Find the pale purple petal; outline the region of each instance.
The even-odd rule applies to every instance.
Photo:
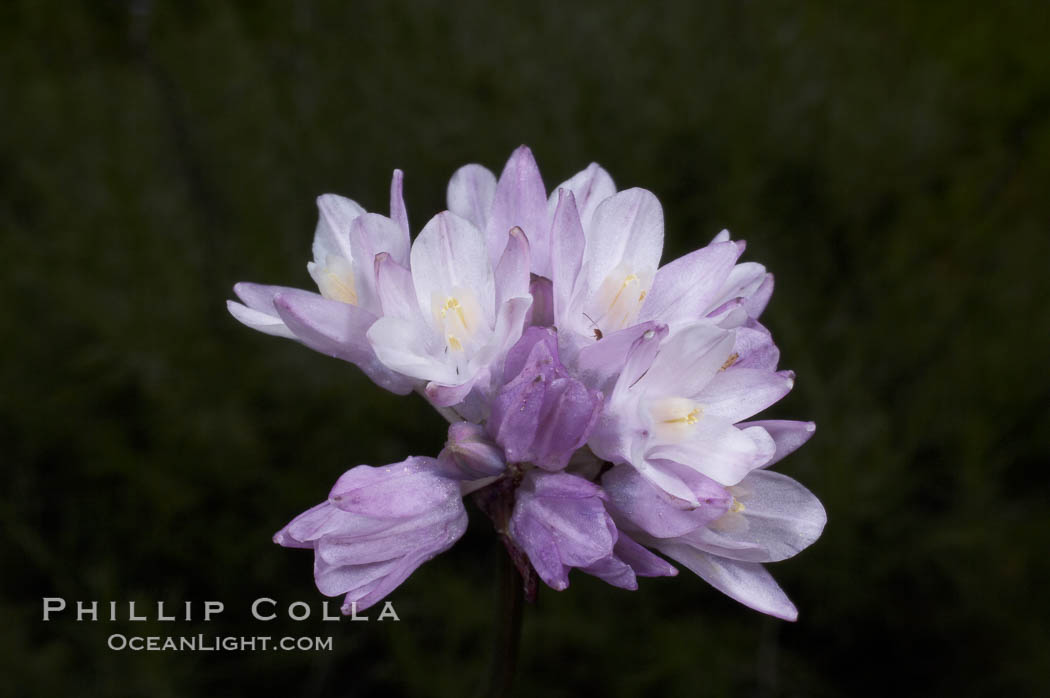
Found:
[[[749,316],[758,319],[767,306],[772,294],[774,286],[774,277],[772,273],[767,273],[761,284],[754,291],[745,301],[744,308],[748,312]]]
[[[375,256],[374,264],[376,283],[376,291],[382,315],[409,321],[423,326],[424,322],[418,303],[409,269],[393,260],[389,254],[381,253]]]
[[[315,232],[312,250],[315,263],[324,265],[329,255],[341,257],[348,261],[352,260],[349,235],[351,222],[366,211],[355,202],[345,197],[333,194],[324,194],[317,198],[319,217]]]
[[[589,166],[558,186],[550,198],[548,205],[549,210],[553,213],[558,205],[558,190],[564,190],[574,196],[581,223],[585,228],[589,226],[595,211],[600,203],[616,193],[615,183],[609,173],[596,163],[591,163]]]
[[[233,317],[246,326],[268,335],[294,339],[294,335],[274,311],[273,315],[253,309],[235,301],[227,300],[227,309]]]
[[[430,354],[429,343],[433,335],[428,327],[412,320],[386,316],[380,318],[367,330],[366,337],[379,361],[392,370],[407,376],[421,380],[430,381],[434,380],[455,383],[457,379],[455,368]]]
[[[407,244],[410,235],[410,229],[406,206],[403,197],[403,187],[404,173],[399,169],[394,169],[392,177],[390,191],[390,218],[401,228]],[[405,260],[399,260],[400,264],[407,262],[407,256]],[[406,243],[406,250],[409,248]]]
[[[532,272],[549,277],[550,231],[547,209],[547,198],[541,175],[531,151],[525,146],[521,146],[512,154],[499,178],[490,214],[485,229],[485,236],[488,242],[489,256],[494,267],[503,252],[506,242],[506,234],[515,226],[522,228],[528,238],[533,251],[532,262]]]
[[[778,401],[790,391],[794,384],[794,373],[786,371],[772,373],[764,370],[747,368],[733,368],[716,374],[705,386],[697,398],[703,404],[704,414],[722,417],[736,423],[753,415]]]
[[[554,314],[558,322],[562,321],[563,314],[567,313],[581,266],[586,241],[573,193],[560,188],[557,193],[551,232],[551,277],[554,294]]]
[[[662,250],[664,229],[662,206],[650,191],[635,188],[620,192],[604,200],[595,211],[591,225],[586,230],[586,244],[581,272],[583,285],[577,287],[577,291],[587,294],[596,293],[607,277],[624,261],[634,270],[656,272]]]
[[[609,389],[613,380],[623,373],[628,374],[624,381],[624,387],[630,387],[650,366],[662,339],[667,335],[667,327],[653,322],[644,322],[602,337],[584,345],[577,354],[575,366],[578,375],[590,386],[604,390]],[[632,357],[631,366],[626,366],[629,357]]]
[[[447,297],[456,289],[466,289],[473,292],[487,321],[491,323],[495,313],[493,273],[482,233],[467,220],[448,212],[443,212],[432,218],[422,230],[412,246],[410,267],[419,306],[424,312],[432,307],[434,299]]]
[[[402,462],[379,467],[363,465],[353,468],[342,475],[333,487],[329,495],[329,501],[340,510],[374,518],[395,519],[418,516],[446,502],[459,499],[458,483],[440,475],[440,465],[436,459],[425,457],[411,457]]]
[[[659,353],[642,380],[646,390],[656,391],[660,394],[687,397],[698,395],[718,373],[731,354],[734,341],[734,333],[706,323],[696,323],[674,332],[659,346]]]
[[[621,531],[614,547],[615,555],[630,566],[636,575],[646,577],[669,577],[679,574],[676,568],[629,537]]]
[[[743,247],[737,243],[724,242],[710,245],[690,253],[663,266],[657,272],[639,315],[640,320],[656,320],[667,323],[697,320],[703,316],[717,297]]]
[[[366,213],[353,220],[350,230],[350,241],[354,254],[353,262],[354,284],[360,306],[378,313],[379,303],[376,290],[375,269],[375,257],[381,253],[387,253],[397,263],[403,265],[407,264],[409,255],[409,238],[397,223],[384,216]]]
[[[736,425],[741,428],[752,427],[762,427],[772,438],[775,443],[775,452],[771,459],[762,466],[768,467],[796,450],[810,439],[815,432],[816,426],[814,422],[809,422],[786,420],[762,420],[758,421],[744,422]]]
[[[315,351],[337,358],[354,363],[379,386],[398,394],[406,394],[412,391],[413,384],[409,379],[392,371],[380,362],[366,338],[366,334],[375,321],[375,316],[357,306],[327,299],[309,292],[290,289],[279,293],[274,298],[274,307],[281,318],[298,339]]]
[[[709,478],[687,468],[676,470],[676,474],[689,486],[697,503],[693,504],[674,497],[653,484],[630,465],[620,464],[606,472],[602,478],[602,485],[610,499],[610,509],[618,522],[625,521],[657,538],[671,538],[683,535],[704,526],[725,514],[733,500],[731,495],[722,487]]]
[[[736,341],[733,348],[733,353],[737,355],[732,364],[734,370],[742,368],[761,369],[768,371],[775,371],[779,362],[780,352],[773,342],[770,332],[764,327],[751,319],[747,325],[736,328]]]
[[[744,517],[745,526],[718,526],[717,522],[710,527],[725,539],[734,543],[756,545],[763,551],[760,558],[744,558],[760,562],[772,562],[790,558],[813,543],[821,535],[827,519],[825,510],[817,498],[798,482],[782,474],[765,470],[759,470],[752,473],[739,484],[732,488],[737,510],[730,515]],[[727,552],[724,557],[738,557]]]
[[[509,298],[528,295],[530,286],[530,246],[527,238],[520,228],[515,227],[508,232],[505,248],[495,268],[495,305],[499,308]]]
[[[443,472],[458,479],[480,479],[501,474],[506,469],[506,463],[502,449],[490,439],[484,426],[464,421],[450,424],[445,447],[439,455],[439,459],[444,467]]]
[[[651,459],[669,460],[689,467],[724,485],[732,485],[741,481],[748,473],[764,464],[774,451],[766,449],[753,438],[724,419],[706,415],[693,424],[686,438],[676,442],[662,443],[650,447],[647,456]]]
[[[485,230],[495,196],[497,183],[495,175],[489,169],[477,164],[468,164],[458,169],[449,181],[447,192],[447,202],[448,210],[468,220],[480,230]]]
[[[724,594],[753,609],[789,621],[797,620],[798,611],[776,582],[761,564],[735,561],[717,557],[693,548],[686,544],[662,542],[657,546],[659,550],[688,568]]]

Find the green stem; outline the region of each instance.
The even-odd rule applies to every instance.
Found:
[[[497,552],[499,571],[496,628],[493,661],[488,685],[485,695],[491,698],[502,698],[510,695],[512,686],[521,632],[521,625],[523,605],[523,581],[509,554],[500,546]]]

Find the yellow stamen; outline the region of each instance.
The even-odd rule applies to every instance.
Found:
[[[719,370],[724,371],[733,365],[739,358],[739,354],[735,352],[731,354],[720,368]]]
[[[462,345],[458,339],[453,335],[448,335],[447,339],[449,347],[455,351],[462,351],[463,349]]]
[[[467,324],[464,312],[457,298],[451,297],[447,299],[445,305],[440,310],[440,315],[443,320],[446,317],[449,311],[455,311],[462,325],[466,330]]]
[[[744,511],[745,507],[739,500],[734,497],[733,502],[729,509],[729,512],[738,513]]]
[[[630,284],[639,280],[637,276],[632,273],[625,277],[620,288],[615,295],[610,303],[610,307],[615,306],[620,296],[627,287]]]
[[[672,424],[673,423],[680,423],[690,425],[696,424],[702,414],[702,408],[696,407],[687,414],[685,416],[674,419],[664,420],[664,423]]]

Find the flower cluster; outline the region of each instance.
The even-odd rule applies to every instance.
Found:
[[[378,385],[399,395],[418,390],[450,423],[447,443],[437,458],[419,456],[381,467],[358,465],[338,479],[325,501],[297,517],[274,536],[280,545],[313,549],[317,587],[326,595],[345,595],[346,611],[379,602],[424,562],[451,547],[467,527],[463,496],[471,495],[492,520],[529,588],[539,579],[556,590],[566,589],[573,567],[624,589],[636,589],[638,576],[674,576],[678,571],[657,552],[691,570],[719,590],[756,610],[793,621],[798,612],[762,564],[795,555],[818,538],[827,518],[819,501],[796,481],[767,469],[812,436],[812,422],[749,419],[791,391],[794,375],[777,369],[779,352],[759,318],[772,293],[773,278],[761,264],[738,261],[745,247],[724,231],[697,251],[660,266],[664,229],[661,205],[651,192],[636,188],[617,192],[609,173],[594,163],[547,194],[532,153],[524,145],[513,153],[499,178],[481,165],[465,165],[448,182],[448,210],[436,215],[412,242],[399,170],[392,179],[389,217],[369,212],[345,197],[322,195],[309,272],[320,293],[239,282],[228,308],[239,321],[259,331],[292,339],[358,366]]]

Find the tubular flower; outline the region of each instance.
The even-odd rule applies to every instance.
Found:
[[[793,388],[794,373],[778,369],[780,354],[769,331],[759,321],[773,290],[773,278],[761,264],[739,261],[746,247],[723,231],[699,249],[661,266],[664,214],[654,194],[637,188],[618,191],[607,171],[593,163],[548,193],[530,149],[523,146],[513,153],[499,176],[477,164],[455,171],[447,187],[448,210],[435,215],[411,242],[398,170],[393,177],[390,216],[367,213],[351,200],[328,194],[318,200],[320,215],[308,270],[320,293],[240,283],[228,308],[239,321],[264,333],[287,337],[358,366],[377,384],[396,393],[419,392],[450,422],[447,442],[436,459],[420,456],[378,468],[359,466],[342,475],[325,501],[295,518],[274,537],[278,544],[313,549],[315,578],[321,593],[345,595],[347,611],[376,603],[404,581],[419,565],[453,545],[467,526],[462,497],[471,496],[494,524],[531,597],[539,581],[561,591],[575,568],[623,589],[637,589],[637,577],[674,576],[678,571],[657,552],[691,570],[723,593],[757,610],[792,621],[798,612],[762,565],[793,556],[819,538],[827,517],[817,498],[796,481],[767,469],[813,436],[812,422],[753,419]]]

